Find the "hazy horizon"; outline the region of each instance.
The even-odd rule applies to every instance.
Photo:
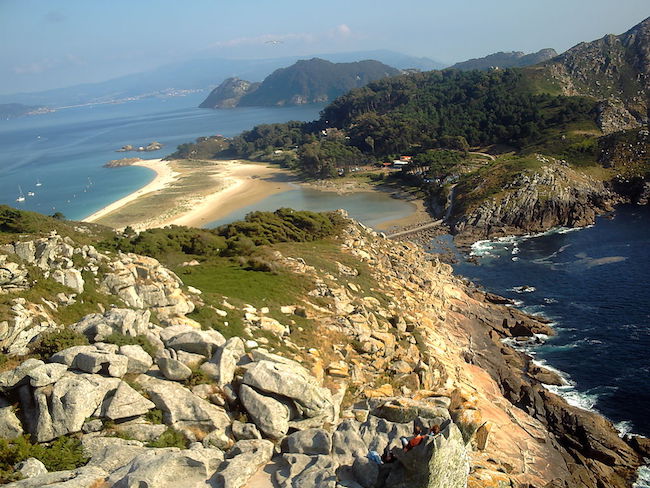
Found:
[[[440,1],[425,2],[408,0],[398,5],[384,1],[359,0],[355,3],[332,0],[325,9],[318,5],[279,0],[271,4],[256,0],[243,3],[196,0],[190,3],[169,0],[115,1],[75,0],[56,3],[45,0],[0,0],[0,89],[0,94],[26,93],[103,81],[129,74],[143,72],[175,62],[200,58],[265,59],[343,52],[388,50],[412,56],[429,58],[447,65],[501,51],[535,52],[544,48],[553,48],[561,53],[578,43],[624,32],[650,15],[646,0],[626,0],[616,5],[606,0],[574,0],[569,4],[555,0],[533,5],[514,0],[502,0],[497,3],[467,0],[458,5]]]

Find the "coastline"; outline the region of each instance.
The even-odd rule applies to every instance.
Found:
[[[256,203],[272,195],[290,190],[290,181],[303,187],[342,194],[371,191],[392,194],[395,198],[407,201],[413,208],[412,212],[403,217],[383,222],[376,226],[378,231],[395,232],[410,229],[433,222],[422,200],[389,187],[348,182],[344,188],[297,181],[297,177],[290,171],[270,164],[236,160],[202,161],[152,159],[134,162],[133,165],[145,167],[155,172],[154,179],[141,188],[84,218],[85,222],[94,222],[116,228],[132,227],[138,231],[170,225],[201,227],[225,217],[236,210]]]
[[[123,228],[128,225],[139,231],[151,228],[171,225],[202,226],[225,216],[238,208],[254,203],[274,194],[289,189],[288,182],[294,179],[287,170],[265,164],[232,160],[210,161],[170,161],[157,159],[140,161],[133,164],[151,169],[156,173],[154,179],[143,187],[96,212],[85,218],[85,222],[94,222],[116,228]]]
[[[155,172],[154,178],[147,184],[139,189],[116,201],[89,215],[81,220],[84,222],[94,222],[115,211],[135,200],[150,193],[158,191],[168,187],[175,180],[177,176],[166,161],[159,159],[152,159],[150,160],[143,160],[132,163],[131,165],[145,167]]]

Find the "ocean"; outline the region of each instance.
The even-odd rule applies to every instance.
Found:
[[[548,387],[565,397],[570,404],[599,411],[612,421],[622,433],[630,432],[650,436],[650,390],[647,385],[650,369],[650,246],[650,207],[626,205],[618,207],[611,215],[598,218],[595,225],[582,229],[556,229],[540,235],[477,242],[471,249],[479,264],[462,259],[454,266],[455,271],[488,290],[515,300],[517,306],[529,313],[542,315],[553,321],[558,336],[550,338],[541,346],[529,349],[539,363],[560,370],[569,384],[559,388]]]
[[[206,94],[201,93],[183,97],[142,99],[121,104],[107,104],[64,109],[52,113],[0,121],[0,203],[47,214],[61,212],[69,219],[82,219],[118,199],[138,189],[153,179],[155,173],[143,167],[102,168],[107,161],[124,157],[161,158],[173,152],[179,144],[192,141],[198,137],[219,134],[233,136],[258,124],[298,120],[308,121],[318,118],[322,105],[275,108],[248,107],[229,110],[213,110],[196,108]],[[119,153],[115,151],[125,145],[144,146],[155,140],[164,145],[160,151]],[[27,199],[23,203],[15,202],[21,190]]]

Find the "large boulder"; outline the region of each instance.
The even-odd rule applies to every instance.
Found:
[[[144,373],[150,369],[153,364],[153,359],[140,345],[124,345],[119,348],[119,353],[127,357],[127,373]]]
[[[85,283],[80,271],[76,269],[72,268],[63,270],[59,269],[55,270],[51,273],[51,278],[55,281],[63,285],[73,289],[76,293],[83,293]]]
[[[102,483],[108,474],[100,468],[92,466],[85,466],[78,469],[46,473],[12,483],[11,486],[17,488],[86,488],[94,486],[102,486]]]
[[[332,449],[332,438],[330,434],[323,429],[307,429],[307,430],[295,432],[287,437],[284,441],[286,448],[286,452],[311,455],[329,455]]]
[[[30,379],[30,385],[33,387],[43,387],[55,383],[69,369],[65,364],[57,363],[48,363],[37,367],[29,371],[27,375]]]
[[[157,360],[157,364],[162,374],[168,379],[174,381],[183,381],[189,378],[192,374],[192,370],[181,362],[175,359],[164,357],[162,357]]]
[[[115,437],[105,437],[83,436],[82,441],[83,453],[91,459],[87,465],[90,466],[100,468],[110,473],[128,464],[138,455],[143,453],[146,449],[142,443],[134,440],[128,440]]]
[[[166,340],[161,332],[161,338],[165,341],[168,348],[199,354],[206,357],[211,357],[217,348],[225,344],[226,340],[217,330],[207,330],[207,331],[192,329],[188,327],[187,330],[167,339]]]
[[[279,439],[286,435],[289,428],[289,422],[291,415],[291,410],[287,403],[272,397],[261,394],[251,387],[246,385],[241,385],[239,392],[239,397],[241,402],[253,421],[264,434],[273,439]]]
[[[5,439],[13,439],[23,434],[22,424],[14,412],[12,406],[4,398],[0,397],[0,438]]]
[[[55,384],[35,389],[32,395],[21,395],[21,404],[26,417],[30,420],[29,424],[31,432],[37,442],[45,442],[66,434],[80,431],[86,418],[93,416],[102,403],[107,393],[116,389],[121,381],[116,378],[108,378],[91,374],[79,374],[68,371]]]
[[[201,366],[201,370],[210,376],[221,387],[232,381],[234,377],[237,364],[242,356],[245,352],[244,344],[241,338],[236,337],[227,340],[223,346],[217,348],[212,358]]]
[[[144,397],[125,382],[121,381],[113,394],[107,394],[100,408],[100,416],[106,418],[113,420],[118,420],[143,415],[151,409],[155,407],[154,403]]]
[[[90,351],[86,352],[80,352],[75,358],[72,367],[88,373],[97,373],[114,377],[119,379],[126,374],[128,369],[128,358],[122,355],[110,353],[102,351]]]
[[[272,458],[274,448],[273,443],[267,440],[243,440],[237,442],[230,450],[226,456],[226,460],[219,468],[213,479],[214,486],[217,488],[241,488],[245,486],[249,480],[257,471],[261,467],[267,464]]]
[[[208,481],[213,475],[223,460],[223,453],[217,449],[192,449],[180,450],[176,448],[149,449],[134,458],[126,465],[111,474],[107,481],[109,486],[116,488],[131,488],[136,487],[159,488],[168,488],[174,486],[209,486]]]
[[[105,340],[111,334],[116,333],[133,337],[143,335],[147,333],[151,326],[149,321],[150,317],[150,311],[146,310],[139,310],[114,308],[107,311],[103,314],[95,313],[87,315],[78,322],[71,326],[72,329],[87,336],[89,340],[96,342]]]
[[[281,459],[277,463],[279,469],[275,472],[275,483],[281,488],[308,487],[331,488],[335,488],[337,483],[336,470],[337,466],[332,457],[328,456],[311,456],[300,454],[287,453],[282,455]]]
[[[283,396],[294,400],[299,406],[304,417],[316,417],[325,414],[331,421],[335,415],[335,408],[331,393],[325,388],[320,387],[316,379],[303,368],[288,364],[276,363],[265,360],[261,360],[248,368],[242,380],[244,384],[253,387],[259,391]]]
[[[217,430],[224,433],[232,422],[224,410],[195,395],[189,390],[177,383],[158,379],[141,374],[137,381],[147,393],[157,408],[164,412],[164,420],[166,424],[178,430],[190,429],[197,430],[207,433]]]

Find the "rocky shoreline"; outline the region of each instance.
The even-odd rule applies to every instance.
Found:
[[[0,289],[31,289],[36,267],[70,289],[45,306],[16,298],[10,319],[0,323],[0,339],[4,350],[20,356],[46,331],[62,329],[51,313],[69,306],[91,285],[120,301],[118,305],[101,307],[68,328],[86,337],[90,344],[66,348],[42,360],[27,359],[0,374],[0,388],[7,401],[0,418],[4,438],[30,431],[35,440],[47,443],[64,434],[79,436],[90,463],[74,470],[47,473],[35,462],[37,469],[18,468],[27,478],[14,486],[90,486],[94,481],[122,487],[144,482],[151,487],[165,487],[178,478],[202,486],[244,486],[255,476],[265,478],[262,486],[384,487],[516,487],[629,487],[644,456],[650,455],[646,438],[621,439],[611,423],[595,413],[577,409],[542,386],[563,381],[502,341],[508,338],[522,341],[553,332],[549,325],[512,308],[506,299],[480,291],[455,277],[450,268],[412,243],[390,241],[354,222],[340,235],[340,252],[348,264],[337,263],[337,273],[326,272],[298,258],[275,252],[275,264],[315,285],[302,302],[281,307],[283,321],[269,316],[269,310],[256,304],[246,305],[243,335],[229,338],[186,317],[201,301],[201,290],[185,286],[180,278],[153,259],[131,254],[107,254],[56,236],[2,246]],[[409,436],[415,425],[429,426],[442,423],[443,434],[404,454],[398,448],[399,436]],[[295,343],[293,316],[320,324],[320,345]],[[380,467],[365,458],[369,450],[379,450],[393,444],[400,462]],[[168,430],[181,433],[190,443],[186,448],[150,446]],[[146,338],[152,349],[104,342],[114,333]],[[366,269],[371,270],[371,296],[351,281]],[[262,346],[267,334],[279,337],[287,349],[275,352]],[[219,313],[227,317],[236,312],[225,298]],[[272,476],[264,477],[263,467],[273,465]],[[160,423],[152,422],[154,411],[160,411]],[[205,382],[188,382],[199,375]],[[152,312],[160,325],[151,323]]]

